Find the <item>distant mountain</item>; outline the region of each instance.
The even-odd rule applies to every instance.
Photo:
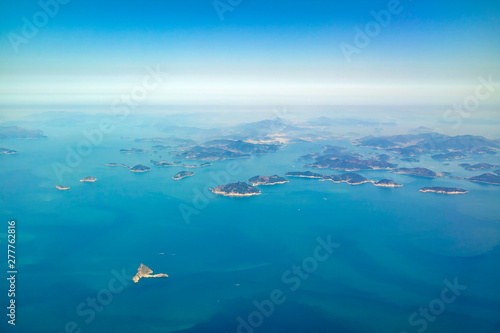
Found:
[[[411,132],[416,133],[430,133],[434,132],[434,130],[430,128],[423,126],[421,126],[417,128],[411,130]]]
[[[396,126],[396,123],[391,121],[387,122],[374,121],[364,120],[352,118],[337,118],[321,117],[317,117],[319,118],[314,118],[306,122],[297,125],[303,126],[324,127],[336,126],[341,127],[364,127],[387,126]]]
[[[500,149],[500,144],[496,141],[487,139],[481,136],[463,135],[453,137],[435,133],[422,133],[418,134],[412,134],[376,137],[370,136],[354,141],[353,143],[361,146],[382,149],[388,149],[392,152],[407,156],[416,156],[419,154],[434,152],[440,152],[447,153],[451,152],[472,153],[478,154],[483,153],[494,153]]]
[[[41,130],[31,130],[23,128],[16,126],[0,126],[0,139],[41,139],[46,137]]]

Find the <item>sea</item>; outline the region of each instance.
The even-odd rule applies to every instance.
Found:
[[[242,198],[214,196],[207,190],[215,185],[246,180],[257,175],[284,175],[290,171],[307,171],[299,157],[311,152],[320,152],[325,144],[350,146],[347,139],[289,144],[278,152],[247,159],[221,161],[209,167],[190,169],[196,175],[177,181],[171,179],[182,167],[155,168],[149,160],[173,160],[167,151],[154,151],[152,142],[133,142],[136,137],[152,137],[148,128],[138,128],[136,132],[116,131],[91,147],[80,144],[85,138],[82,132],[53,128],[45,131],[47,138],[38,140],[1,140],[1,146],[19,151],[17,155],[0,155],[0,238],[3,251],[7,252],[7,221],[16,220],[16,299],[15,326],[8,324],[8,281],[3,278],[1,332],[58,333],[62,332],[183,333],[213,332],[228,333],[288,332],[411,333],[416,332],[495,333],[500,331],[500,186],[446,178],[422,178],[382,171],[359,171],[364,177],[376,180],[387,178],[403,184],[402,188],[379,188],[369,183],[356,186],[313,179],[289,178],[289,183],[271,186],[260,186],[262,195]],[[457,165],[469,160],[450,161],[448,166],[424,156],[419,163],[399,162],[400,167],[422,166],[459,176],[481,174],[485,171],[469,172]],[[418,192],[424,186],[460,187],[470,191],[464,195],[447,195]],[[141,262],[157,273],[167,273],[169,278],[144,278],[134,284],[132,280]],[[149,173],[132,173],[125,168],[104,166],[111,162],[129,165],[143,164],[152,167]],[[131,147],[149,149],[145,154],[123,154],[118,150]],[[479,161],[499,164],[498,157],[486,156]],[[78,182],[87,175],[98,179],[94,184]],[[86,153],[75,160],[68,157],[78,149]],[[71,186],[69,191],[57,191],[55,185]],[[341,173],[333,170],[310,170],[326,174]],[[366,148],[367,156],[378,153]],[[5,255],[4,276],[8,277]]]

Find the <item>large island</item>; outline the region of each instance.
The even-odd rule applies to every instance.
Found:
[[[209,189],[212,193],[225,196],[239,196],[237,197],[249,196],[260,195],[262,192],[255,187],[244,182],[239,182],[235,183],[231,183],[226,185],[222,185]]]

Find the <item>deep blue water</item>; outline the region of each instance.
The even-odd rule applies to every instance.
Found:
[[[412,313],[441,297],[445,279],[467,286],[453,302],[446,304],[443,312],[427,322],[426,332],[498,332],[500,328],[500,187],[448,179],[428,179],[394,174],[384,171],[359,172],[371,179],[389,178],[404,184],[404,188],[386,189],[367,184],[356,186],[306,179],[291,179],[289,184],[261,187],[262,195],[249,198],[210,197],[201,201],[196,213],[187,224],[179,209],[180,204],[192,206],[195,193],[204,193],[213,181],[213,174],[224,173],[231,161],[220,162],[211,167],[195,169],[195,176],[176,182],[170,178],[182,168],[154,168],[147,174],[134,174],[125,169],[103,166],[108,162],[149,165],[149,159],[160,159],[154,154],[122,155],[118,149],[134,147],[150,148],[152,144],[135,144],[132,139],[120,139],[118,134],[109,138],[63,178],[62,185],[72,186],[68,192],[57,191],[54,186],[60,184],[50,164],[64,161],[66,145],[74,147],[81,137],[60,134],[38,141],[3,140],[0,145],[20,151],[18,155],[0,156],[0,217],[3,222],[2,247],[6,246],[7,219],[17,219],[18,280],[17,285],[17,323],[15,331],[2,320],[1,326],[16,332],[63,332],[68,322],[74,322],[82,332],[237,332],[238,316],[246,320],[256,309],[252,302],[268,300],[274,288],[283,291],[285,299],[253,332],[417,332],[425,324],[411,325],[408,320]],[[280,174],[304,169],[296,159],[310,151],[320,151],[323,143],[289,145],[278,153],[237,161],[238,172],[230,177],[230,181],[244,181],[253,176]],[[314,254],[318,237],[325,239],[329,236],[340,246],[292,291],[282,275]],[[76,313],[79,304],[104,293],[115,276],[113,271],[126,272],[127,283],[93,318]],[[469,189],[469,194],[452,196],[417,192],[422,186],[454,186]],[[131,280],[141,262],[157,273],[168,273],[169,279],[143,279],[135,285]],[[422,162],[437,171],[449,171],[461,176],[464,171],[453,161],[449,166],[424,158]],[[79,183],[79,179],[91,175],[99,180],[92,184]],[[157,153],[167,159],[171,158],[165,153]]]

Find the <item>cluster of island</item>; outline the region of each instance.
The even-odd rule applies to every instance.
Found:
[[[383,179],[378,181],[370,180],[356,173],[348,173],[337,175],[327,175],[315,173],[308,171],[302,172],[289,172],[285,175],[289,177],[309,178],[318,179],[321,181],[331,181],[335,183],[340,183],[344,182],[350,185],[360,185],[366,183],[371,183],[376,186],[381,187],[402,187],[403,185],[388,179]]]
[[[374,156],[368,158],[359,153],[340,146],[326,145],[321,152],[313,152],[302,156],[297,160],[306,162],[302,167],[312,169],[327,169],[346,172],[338,175],[326,175],[308,171],[290,172],[285,175],[291,177],[315,178],[324,181],[354,185],[369,183],[381,187],[399,187],[404,186],[389,179],[370,180],[354,172],[366,170],[388,170],[394,173],[415,176],[437,178],[459,179],[473,182],[500,185],[500,170],[464,177],[453,176],[446,172],[435,172],[424,167],[398,167],[398,160],[407,163],[420,163],[420,157],[426,155],[437,161],[445,162],[469,158],[475,160],[482,155],[492,155],[500,151],[500,140],[492,140],[479,136],[465,135],[449,136],[432,132],[429,128],[420,127],[412,130],[413,134],[382,136],[368,136],[350,140],[351,147],[363,147],[363,154],[366,154],[366,148],[373,150],[368,154]],[[151,151],[155,154],[160,150],[172,155],[173,161],[150,159],[150,164],[158,168],[175,167],[189,169],[211,166],[215,162],[231,159],[249,158],[253,156],[277,152],[289,143],[311,142],[334,138],[341,141],[341,137],[324,132],[325,128],[341,124],[361,126],[393,126],[389,124],[375,123],[351,119],[334,119],[323,117],[293,124],[279,118],[238,125],[230,128],[225,132],[221,130],[212,130],[210,135],[205,136],[205,142],[171,136],[139,139],[134,142],[154,144],[148,147],[120,149],[121,154],[145,154]],[[256,176],[248,179],[248,183],[241,182],[217,186],[211,189],[213,193],[229,196],[248,196],[260,194],[260,190],[254,186],[283,184],[289,182],[284,177],[274,176]],[[0,139],[42,139],[46,138],[42,131],[26,129],[15,126],[0,126]],[[459,164],[465,171],[493,170],[500,165],[476,162]],[[150,171],[151,167],[141,164],[133,166],[117,163],[106,163],[112,167],[123,167],[134,173],[144,173]],[[449,193],[467,193],[464,189],[431,187],[420,189],[424,192]],[[178,180],[193,176],[194,172],[180,171],[171,179]],[[269,127],[279,130],[280,134],[272,133],[262,135],[262,128]],[[19,153],[12,149],[0,148],[0,154],[13,155]],[[85,177],[81,182],[96,182],[94,177]],[[70,186],[56,185],[57,189],[63,191],[68,190]],[[182,161],[199,161],[199,164],[187,163]],[[172,127],[165,126],[165,132],[171,131]]]
[[[261,194],[261,191],[254,186],[263,185],[269,185],[286,183],[289,181],[284,178],[275,175],[270,177],[264,176],[255,176],[248,180],[253,184],[250,185],[245,182],[230,183],[225,185],[221,185],[210,189],[212,193],[225,196],[238,197],[247,197]],[[371,183],[376,186],[381,187],[402,187],[403,185],[388,179],[384,179],[377,181],[369,180],[359,174],[353,173],[349,173],[338,175],[326,175],[314,173],[308,171],[303,172],[288,172],[285,176],[292,177],[318,179],[321,181],[332,181],[336,183],[346,182],[351,185],[358,185],[366,183]],[[445,187],[425,187],[418,190],[421,192],[432,192],[442,194],[463,194],[468,192],[467,190],[459,188]]]

